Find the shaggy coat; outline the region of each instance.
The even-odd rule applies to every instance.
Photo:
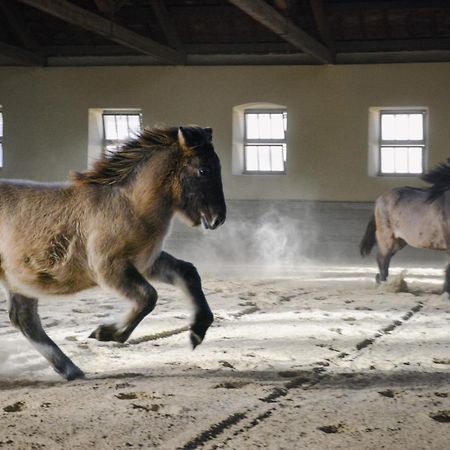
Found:
[[[423,176],[423,180],[432,185],[424,189],[408,187],[394,188],[376,199],[374,214],[370,219],[365,233],[360,245],[360,251],[363,256],[368,255],[376,243],[378,247],[377,260],[379,268],[379,273],[376,278],[377,282],[384,281],[388,278],[389,264],[391,259],[396,253],[407,245],[418,248],[432,249],[449,252],[450,246],[450,158],[445,164],[441,164]],[[450,269],[447,268],[445,291],[450,292]]]
[[[121,323],[99,326],[90,336],[100,340],[113,340],[124,342],[144,316],[154,308],[158,295],[147,279],[154,278],[182,286],[193,301],[197,309],[191,331],[191,339],[194,346],[201,342],[212,320],[212,315],[202,291],[199,277],[194,267],[161,251],[163,242],[175,213],[181,214],[194,226],[202,224],[212,230],[224,222],[226,213],[220,170],[220,162],[213,148],[211,129],[195,127],[146,129],[138,138],[130,141],[120,151],[105,155],[89,172],[73,174],[69,184],[43,184],[24,181],[5,181],[0,183],[0,282],[8,291],[10,319],[65,378],[71,379],[83,376],[82,372],[68,359],[48,337],[42,329],[37,312],[37,298],[44,294],[70,294],[98,285],[128,299],[133,307]]]

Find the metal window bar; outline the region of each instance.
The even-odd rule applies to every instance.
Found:
[[[2,112],[0,108],[0,168],[3,167],[3,110]]]
[[[244,111],[244,173],[253,174],[282,174],[286,173],[286,156],[287,140],[286,136],[287,130],[287,111],[283,109],[252,109]],[[261,138],[257,139],[253,138],[248,138],[247,119],[247,115],[258,115],[261,114],[278,114],[282,115],[284,138]],[[247,151],[248,147],[258,147],[261,146],[269,147],[270,170],[261,170],[261,157],[259,149],[257,151],[257,170],[249,170],[247,166]],[[272,170],[272,147],[282,145],[283,163],[283,171],[276,170]]]
[[[427,110],[421,110],[409,109],[407,110],[398,109],[396,110],[381,110],[379,116],[379,138],[378,153],[379,159],[378,176],[394,176],[398,177],[407,176],[415,176],[420,175],[420,173],[410,172],[396,172],[394,167],[394,172],[382,172],[382,149],[386,147],[398,148],[413,147],[420,147],[422,150],[421,160],[422,164],[422,173],[426,172],[426,164],[425,157],[427,146],[427,137],[428,133],[427,124]],[[407,115],[418,114],[422,115],[422,120],[423,140],[392,140],[382,139],[382,123],[383,115],[395,115],[397,114]]]
[[[134,111],[119,111],[115,112],[111,111],[107,111],[102,114],[103,132],[103,149],[105,153],[109,147],[113,147],[115,149],[113,151],[117,150],[129,139],[133,137],[130,128],[130,117],[138,117],[139,121],[139,129],[142,130],[142,113]],[[118,124],[117,120],[118,116],[125,116],[127,121],[127,137],[123,139],[107,139],[106,135],[105,116],[110,116],[114,117],[115,132],[117,137],[119,134]]]

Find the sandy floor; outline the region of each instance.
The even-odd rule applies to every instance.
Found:
[[[258,448],[281,449],[448,449],[450,430],[450,300],[439,294],[442,283],[442,269],[407,270],[405,287],[398,274],[387,286],[376,288],[373,269],[345,267],[324,269],[305,269],[286,278],[254,277],[250,279],[207,277],[204,281],[205,291],[217,318],[204,343],[194,351],[190,350],[186,328],[189,322],[190,306],[176,290],[159,285],[160,298],[157,308],[140,326],[127,344],[99,343],[86,337],[106,317],[117,313],[124,304],[97,291],[86,292],[75,298],[46,299],[41,302],[41,317],[49,334],[87,375],[87,380],[66,383],[50,370],[45,361],[8,322],[5,301],[0,299],[0,447],[11,449],[110,449],[139,448],[184,449],[205,448],[249,449]]]

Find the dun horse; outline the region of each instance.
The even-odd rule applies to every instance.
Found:
[[[423,189],[410,187],[394,188],[376,199],[374,214],[368,224],[365,234],[360,244],[360,251],[362,256],[368,255],[376,243],[378,247],[377,260],[379,268],[379,273],[376,277],[377,282],[386,281],[388,275],[390,260],[396,253],[407,245],[414,247],[445,251],[450,252],[450,158],[447,163],[441,164],[421,178],[432,185]],[[450,293],[450,265],[447,265],[444,291]]]
[[[102,341],[125,342],[142,319],[154,309],[157,299],[157,292],[148,280],[154,279],[181,287],[193,301],[195,312],[190,332],[193,348],[201,343],[207,330],[213,321],[213,316],[202,290],[200,277],[192,264],[177,259],[160,249],[173,217],[178,212],[194,226],[202,224],[206,229],[215,229],[225,221],[226,209],[222,186],[220,161],[212,146],[212,129],[197,127],[147,129],[117,152],[105,156],[97,162],[93,169],[84,173],[75,173],[69,184],[51,185],[20,181],[3,181],[0,185],[0,281],[8,293],[8,304],[10,320],[65,379],[70,380],[84,376],[83,372],[69,359],[47,335],[42,327],[38,313],[38,296],[45,294],[71,294],[97,285],[129,300],[132,306],[128,314],[118,323],[99,325],[89,337]]]

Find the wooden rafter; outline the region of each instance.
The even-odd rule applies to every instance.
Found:
[[[163,31],[170,46],[178,50],[179,52],[184,53],[184,47],[179,36],[174,23],[163,0],[151,0],[151,5],[154,13]]]
[[[64,21],[95,33],[105,38],[153,57],[165,63],[172,64],[184,63],[184,58],[178,52],[166,46],[160,44],[152,40],[91,12],[77,6],[65,0],[18,0],[21,2],[52,15]]]
[[[311,8],[318,31],[322,41],[330,48],[334,47],[333,41],[328,21],[325,12],[322,0],[310,0],[310,4]]]
[[[282,15],[274,8],[262,0],[230,0],[231,3],[275,33],[297,48],[310,55],[321,63],[333,63],[333,54],[331,50],[310,36],[298,27],[291,21]]]

